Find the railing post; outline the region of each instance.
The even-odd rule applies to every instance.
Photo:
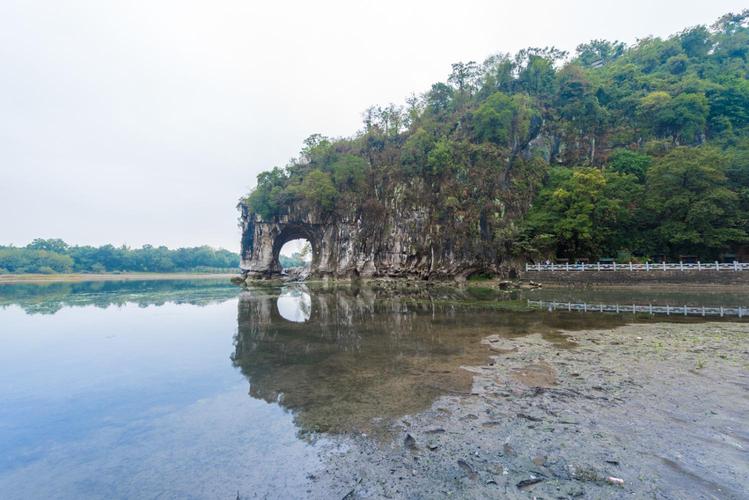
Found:
[[[683,263],[684,262],[680,260],[679,265],[680,263],[680,271],[684,271]]]
[[[566,262],[565,265],[565,270],[568,271],[569,271],[569,262]]]
[[[537,263],[537,269],[540,273],[541,269],[541,265],[540,263],[541,262]]]
[[[582,269],[582,271],[585,271],[585,262],[583,262],[581,263]]]
[[[738,270],[738,263],[735,259],[733,262],[734,270],[734,272],[737,272]]]
[[[613,261],[613,270],[616,271],[617,269],[616,265],[616,261]]]
[[[600,262],[601,261],[597,262],[597,271],[600,271]]]
[[[650,272],[650,265],[649,261],[646,261],[645,265],[646,267],[646,271]]]
[[[555,263],[553,262],[551,262],[551,271],[555,271]]]
[[[629,265],[629,270],[632,271],[633,269],[632,263],[630,260]]]
[[[716,260],[715,262],[716,270],[719,271],[720,269],[718,261]]]
[[[702,269],[701,263],[702,262],[698,261],[698,270],[701,271]]]
[[[667,269],[667,265],[665,261],[665,259],[662,264],[663,264],[663,271],[666,271]]]

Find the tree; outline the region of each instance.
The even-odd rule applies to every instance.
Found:
[[[703,253],[703,257],[714,257],[719,251],[746,240],[747,236],[746,228],[737,225],[737,194],[730,189],[725,173],[726,159],[719,150],[710,147],[692,148],[679,147],[655,163],[647,173],[646,207],[650,214],[650,221],[656,249],[665,248],[673,255],[680,253]]]
[[[707,55],[712,47],[712,39],[711,34],[705,26],[701,25],[683,31],[677,36],[686,55],[691,58],[702,58]]]
[[[333,208],[335,203],[337,192],[331,178],[330,174],[317,170],[312,170],[307,174],[302,183],[300,191],[305,200],[313,207],[319,207],[323,210],[327,211]]]
[[[576,49],[577,59],[581,65],[590,67],[592,66],[599,67],[615,60],[622,56],[625,52],[627,46],[623,42],[615,41],[613,42],[605,40],[597,39],[584,44],[578,45]]]
[[[272,170],[260,173],[257,177],[257,184],[255,188],[246,199],[246,203],[254,213],[259,215],[265,219],[268,219],[279,214],[285,193],[285,188],[288,178],[281,168],[276,167]]]
[[[452,64],[452,71],[448,78],[448,82],[454,85],[459,92],[471,92],[476,89],[481,73],[480,68],[475,61],[470,61],[465,63],[460,62]]]
[[[643,127],[657,137],[669,137],[676,143],[698,143],[702,141],[709,110],[708,101],[704,94],[683,93],[673,98],[665,91],[657,91],[649,94],[641,99],[638,109],[638,114]]]
[[[652,159],[647,155],[626,149],[618,149],[613,152],[609,158],[608,166],[612,170],[621,174],[632,175],[636,177],[640,183],[644,181],[649,168],[652,163]]]
[[[526,224],[526,238],[543,252],[556,254],[572,258],[601,256],[602,253],[614,251],[632,220],[635,208],[634,203],[639,192],[634,177],[613,173],[605,173],[599,169],[588,167],[580,167],[575,169],[557,168],[552,170],[548,184],[541,192],[528,217]]]
[[[531,98],[524,94],[517,94],[509,96],[501,92],[495,92],[477,110],[474,117],[477,139],[508,147],[515,150],[524,145],[530,140],[529,136],[532,120],[539,117],[539,113],[535,107]]]
[[[339,190],[350,190],[356,192],[362,190],[366,180],[367,161],[362,158],[354,155],[347,154],[341,156],[331,165],[331,169],[334,182]]]
[[[427,107],[434,114],[439,115],[443,114],[449,110],[452,102],[454,92],[453,88],[446,84],[442,83],[434,83],[432,86],[430,91],[426,94]]]
[[[30,243],[25,247],[33,250],[45,250],[51,252],[55,252],[61,254],[67,253],[68,248],[68,244],[61,239],[48,239],[36,238]]]
[[[541,97],[552,96],[555,79],[555,64],[566,56],[566,52],[557,49],[553,47],[541,48],[529,48],[521,50],[516,56],[517,80],[518,86],[529,94]]]
[[[429,168],[429,173],[433,176],[439,176],[451,169],[453,162],[451,146],[449,141],[443,139],[437,142],[434,147],[430,152],[427,158],[427,164]]]

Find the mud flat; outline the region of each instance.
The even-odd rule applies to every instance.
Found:
[[[644,498],[746,498],[749,493],[749,323],[636,323],[612,329],[563,332],[566,342],[552,344],[537,334],[514,339],[491,335],[483,341],[493,355],[487,365],[465,368],[475,375],[471,393],[442,396],[428,411],[392,422],[387,439],[358,435],[339,438],[339,446],[325,458],[325,467],[310,476],[310,497],[331,498]]]

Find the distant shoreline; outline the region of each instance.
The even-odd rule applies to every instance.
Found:
[[[212,279],[227,278],[238,273],[199,273],[179,272],[175,273],[143,272],[132,272],[130,273],[98,273],[84,274],[80,273],[60,274],[10,274],[0,275],[0,284],[23,283],[71,282],[98,281],[122,281],[145,280],[164,280],[187,279]]]

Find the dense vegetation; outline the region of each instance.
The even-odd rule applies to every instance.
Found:
[[[303,258],[299,253],[295,252],[291,256],[281,255],[279,257],[279,262],[284,269],[300,267],[308,267],[309,262],[303,259]]]
[[[108,245],[98,247],[88,246],[71,246],[59,239],[37,239],[24,247],[0,246],[0,273],[37,273],[104,272],[153,272],[202,271],[222,269],[236,269],[239,264],[239,255],[222,249],[216,250],[207,246],[171,250],[163,246],[157,248],[147,244],[138,249]]]
[[[337,218],[357,217],[375,229],[389,202],[396,197],[400,207],[425,207],[432,225],[448,228],[453,236],[489,240],[499,255],[530,257],[672,256],[688,254],[709,258],[736,251],[748,242],[749,204],[749,11],[724,16],[711,27],[694,26],[666,39],[648,37],[627,48],[623,43],[597,40],[580,45],[572,56],[553,48],[528,48],[513,56],[499,53],[482,63],[455,63],[446,82],[435,83],[424,95],[410,98],[405,106],[372,107],[364,113],[364,128],[353,137],[335,140],[316,134],[306,140],[299,158],[259,175],[257,186],[244,201],[255,214],[267,219],[287,212],[292,206]]]

